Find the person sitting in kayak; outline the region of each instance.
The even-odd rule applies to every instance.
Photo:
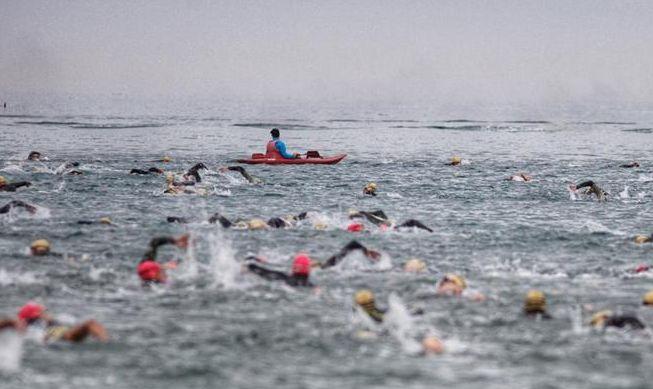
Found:
[[[295,159],[300,158],[301,154],[297,153],[290,153],[286,150],[286,146],[284,142],[280,138],[280,133],[278,129],[274,128],[271,131],[272,140],[268,142],[266,149],[266,155],[268,158],[279,159]]]

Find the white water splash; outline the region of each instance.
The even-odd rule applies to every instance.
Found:
[[[32,284],[37,283],[37,279],[33,273],[17,273],[9,272],[5,269],[0,269],[0,286],[5,286],[25,284]]]
[[[20,370],[23,352],[23,342],[24,338],[17,332],[13,330],[5,330],[0,332],[0,351],[0,372],[9,373],[16,372]]]
[[[619,192],[619,197],[623,199],[626,199],[630,197],[628,189],[630,188],[627,186],[625,186],[623,191],[621,192]]]
[[[230,241],[222,236],[221,230],[208,235],[210,262],[210,270],[214,280],[214,286],[229,289],[234,289],[242,284],[238,282],[238,278],[241,273],[241,264],[235,258],[235,254]]]
[[[580,305],[576,305],[573,310],[570,311],[570,315],[572,330],[573,334],[581,334],[585,332],[585,329],[583,328],[582,311]]]
[[[404,303],[398,296],[393,293],[389,296],[388,303],[388,310],[384,318],[384,323],[391,335],[399,342],[406,353],[415,354],[421,352],[422,348],[420,343],[413,338],[415,330],[414,329],[413,319]]]

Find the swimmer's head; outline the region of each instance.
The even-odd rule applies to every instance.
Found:
[[[312,226],[317,230],[325,230],[329,227],[328,226],[326,223],[322,222],[317,222]]]
[[[280,136],[280,132],[277,128],[273,128],[270,133],[273,139],[274,138],[279,138]]]
[[[41,256],[49,254],[50,250],[50,243],[45,239],[38,239],[31,243],[30,248],[31,254],[35,256]]]
[[[166,183],[168,184],[172,184],[174,181],[174,174],[171,172],[169,172],[165,174],[166,179]]]
[[[140,263],[137,268],[137,273],[142,281],[149,282],[165,282],[165,274],[160,264],[151,260],[147,260]]]
[[[407,261],[404,266],[404,271],[416,273],[425,271],[426,269],[426,263],[420,259],[414,258],[412,258]]]
[[[292,266],[292,275],[308,276],[310,274],[311,264],[311,259],[307,254],[303,253],[299,253],[294,259]]]
[[[2,176],[0,176],[0,187],[5,186],[7,182],[6,178]]]
[[[268,225],[264,220],[255,218],[256,219],[252,219],[247,222],[247,228],[251,230],[260,230],[267,229]]]
[[[651,237],[649,236],[643,235],[639,234],[641,235],[636,235],[634,239],[634,242],[638,244],[646,243],[651,241]]]
[[[606,320],[612,316],[612,312],[609,310],[604,310],[598,312],[593,315],[591,319],[590,324],[595,327],[604,327],[605,323]]]
[[[546,299],[544,293],[538,290],[530,290],[527,294],[524,303],[524,307],[523,309],[525,313],[530,314],[540,313],[544,313],[546,309]]]
[[[152,167],[148,169],[148,173],[149,172],[157,174],[162,174],[165,172],[162,169],[154,167]]]
[[[40,152],[35,151],[31,151],[33,152],[30,152],[27,159],[31,161],[38,161],[40,160],[42,156]]]
[[[440,354],[444,352],[444,346],[442,342],[438,337],[434,336],[426,336],[422,341],[422,347],[424,354],[428,355],[433,354]]]
[[[365,289],[356,292],[354,299],[355,303],[360,306],[364,306],[375,303],[375,297],[372,291]]]
[[[642,303],[644,304],[642,305],[653,306],[653,290],[651,290],[644,295]]]
[[[460,295],[464,290],[467,287],[465,279],[461,276],[456,274],[446,274],[442,279],[437,286],[437,293],[447,295]]]
[[[161,161],[165,163],[172,162],[172,158],[169,156],[164,156]]]
[[[37,303],[31,301],[21,307],[17,315],[19,319],[28,323],[34,322],[40,318],[45,311],[45,307]]]
[[[463,159],[459,156],[452,156],[450,164],[453,165],[457,165],[461,164],[462,160]]]
[[[99,219],[99,223],[102,224],[107,225],[111,225],[113,224],[111,219],[108,217],[103,217]]]
[[[370,182],[364,187],[363,192],[364,194],[369,195],[376,195],[377,189],[377,184],[373,182]]]
[[[347,230],[349,232],[360,232],[364,231],[364,225],[361,223],[352,223],[348,225]]]

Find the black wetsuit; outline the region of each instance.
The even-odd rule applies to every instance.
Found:
[[[612,327],[623,328],[628,327],[639,330],[646,327],[638,318],[632,315],[617,315],[608,317],[604,323],[605,327],[611,326]]]
[[[13,208],[17,208],[21,207],[26,209],[29,212],[33,214],[37,211],[37,208],[34,206],[19,200],[13,200],[7,204],[2,207],[0,207],[0,214],[2,214],[9,213]]]
[[[233,224],[231,221],[222,215],[218,213],[213,214],[208,220],[209,223],[214,224],[217,222],[219,222],[223,228],[230,228]]]
[[[31,183],[26,181],[20,181],[22,182],[18,182],[8,183],[2,186],[0,186],[0,191],[11,192],[15,192],[18,188],[31,186]]]
[[[168,217],[167,218],[167,222],[170,223],[177,223],[184,224],[189,222],[187,218],[171,216],[170,216]]]
[[[345,246],[336,254],[327,259],[325,262],[321,263],[320,267],[324,269],[335,266],[343,260],[347,255],[353,251],[360,250],[367,256],[370,257],[370,250],[366,247],[354,239]]]
[[[154,167],[152,167],[147,170],[135,169],[131,169],[129,173],[130,174],[138,174],[142,175],[155,174],[162,174],[164,171],[161,169]]]
[[[283,219],[278,217],[274,217],[269,219],[267,223],[270,227],[277,228],[285,228],[290,226],[290,224]]]
[[[376,225],[386,224],[389,223],[388,217],[386,215],[382,210],[377,210],[375,211],[360,211],[355,213],[350,216],[350,219],[365,217],[367,220]]]
[[[172,237],[158,237],[152,239],[149,244],[149,248],[146,252],[143,257],[143,261],[149,260],[156,261],[157,253],[158,250],[161,246],[169,244],[176,244],[176,239]]]
[[[379,323],[383,321],[384,317],[384,315],[386,311],[380,309],[376,306],[374,301],[373,301],[366,304],[359,305],[368,316],[375,321]]]
[[[185,179],[192,177],[198,183],[202,181],[201,176],[200,176],[198,171],[201,169],[207,169],[207,168],[203,163],[199,163],[190,168],[184,176]]]
[[[625,164],[624,164],[619,167],[626,168],[636,168],[640,167],[640,164],[637,162],[631,162],[633,163]]]
[[[33,152],[30,152],[27,159],[31,161],[40,161],[41,157],[42,157],[41,153],[35,151],[31,151]]]
[[[426,226],[422,223],[419,221],[414,219],[410,219],[399,225],[394,228],[399,228],[412,227],[424,230],[431,232],[433,232],[433,230]]]
[[[250,175],[243,167],[239,166],[229,166],[228,165],[227,170],[239,172],[248,182],[253,183],[257,183],[261,182],[261,180],[257,178]]]
[[[605,196],[609,194],[608,193],[604,191],[604,190],[591,180],[588,180],[577,185],[575,189],[580,189],[582,188],[589,187],[589,193],[592,193],[596,195],[599,200],[605,200]]]
[[[297,287],[311,287],[315,286],[310,282],[308,275],[287,274],[279,271],[268,269],[259,265],[254,263],[247,264],[248,270],[267,280],[274,281],[282,281],[290,286]]]

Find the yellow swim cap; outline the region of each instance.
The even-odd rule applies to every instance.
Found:
[[[5,185],[7,182],[6,178],[2,176],[0,176],[0,185]]]
[[[102,224],[111,225],[112,223],[111,219],[108,217],[103,217],[99,219],[100,224]]]
[[[422,342],[422,346],[424,353],[429,354],[440,354],[444,352],[444,346],[440,339],[434,336],[426,336]]]
[[[170,184],[170,183],[174,182],[174,174],[170,172],[168,172],[165,174],[166,180],[166,182]]]
[[[326,230],[328,227],[329,226],[325,223],[321,222],[316,222],[313,227],[317,230]]]
[[[354,300],[355,300],[356,304],[361,305],[366,305],[372,303],[374,303],[375,299],[374,294],[370,290],[364,289],[365,290],[360,290],[356,292]]]
[[[365,185],[364,190],[366,192],[372,193],[376,192],[377,188],[377,184],[373,182],[371,182]]]
[[[172,160],[173,159],[169,156],[165,156],[162,158],[162,162],[171,162]]]
[[[458,156],[453,156],[451,160],[451,164],[460,164],[462,162],[462,158]]]
[[[31,243],[30,248],[33,255],[45,255],[49,253],[50,249],[50,244],[47,240],[43,239],[38,239]]]
[[[598,327],[602,327],[607,319],[611,316],[612,316],[612,312],[609,310],[604,310],[596,313],[592,316],[590,323],[593,326]]]
[[[264,220],[260,219],[252,219],[246,223],[249,229],[254,230],[260,230],[268,228],[267,224]]]
[[[442,282],[446,281],[450,281],[459,286],[460,288],[465,289],[467,285],[465,280],[462,276],[455,274],[448,274],[443,278]]]
[[[421,272],[425,270],[426,270],[426,266],[425,262],[421,260],[416,258],[412,258],[407,261],[404,266],[404,271],[409,272],[416,272],[414,273]]]
[[[649,236],[643,235],[639,234],[641,235],[636,235],[634,239],[634,242],[639,244],[644,243],[651,241],[651,239]]]
[[[646,305],[653,305],[653,290],[651,290],[644,295],[643,300],[643,304]]]
[[[524,303],[524,312],[529,313],[536,313],[545,311],[546,303],[546,299],[544,293],[538,290],[530,290],[527,294]]]

